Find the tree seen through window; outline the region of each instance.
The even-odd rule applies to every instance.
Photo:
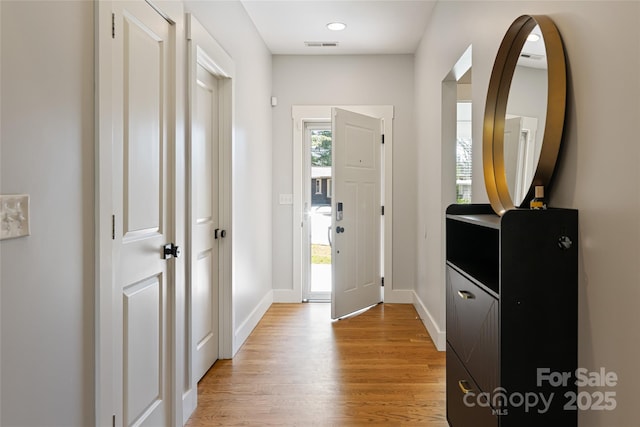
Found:
[[[313,130],[311,133],[311,162],[312,166],[332,166],[332,137],[331,130]]]

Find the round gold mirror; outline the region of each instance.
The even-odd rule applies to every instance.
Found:
[[[533,198],[535,186],[549,187],[555,167],[563,132],[566,100],[566,69],[564,51],[559,32],[550,18],[543,15],[525,15],[516,19],[506,33],[497,54],[490,80],[485,110],[483,137],[483,165],[485,184],[491,205],[496,213],[501,215],[507,210],[526,205]]]

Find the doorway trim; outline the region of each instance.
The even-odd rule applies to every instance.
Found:
[[[441,88],[441,185],[440,212],[442,212],[440,219],[439,238],[440,246],[439,281],[442,292],[437,303],[444,307],[446,303],[445,293],[446,285],[446,264],[445,259],[446,249],[445,244],[446,218],[444,214],[445,208],[451,204],[456,203],[456,156],[458,81],[468,72],[472,69],[472,47],[470,44],[441,82]],[[416,295],[414,305],[438,351],[446,351],[446,325],[441,324],[436,320],[439,316],[429,311],[426,304]],[[474,153],[473,162],[476,158]],[[472,199],[474,193],[472,189]]]
[[[232,59],[191,13],[186,13],[187,68],[186,143],[186,177],[187,189],[185,202],[188,217],[190,218],[193,201],[191,174],[191,135],[193,83],[198,63],[219,80],[219,161],[218,168],[219,196],[219,228],[228,231],[232,231],[232,157],[233,131],[233,93],[235,73],[235,64]],[[232,257],[233,233],[229,233],[230,237],[224,239],[219,248],[219,283],[218,304],[219,322],[219,350],[218,359],[230,359],[233,355],[233,342],[232,267]],[[185,375],[184,388],[181,392],[183,408],[183,424],[197,407],[197,381],[193,378],[192,319],[191,292],[192,288],[191,253],[189,253],[186,262],[185,313],[186,332],[185,357]],[[190,248],[192,243],[191,224],[188,220],[187,225],[185,247]]]
[[[385,285],[383,289],[383,297],[385,302],[412,303],[412,293],[393,289],[393,274],[392,270],[393,250],[393,131],[394,108],[392,105],[327,105],[322,106],[304,105],[292,105],[293,143],[293,205],[292,236],[293,260],[292,264],[293,274],[292,290],[275,290],[274,295],[274,302],[302,302],[302,282],[305,275],[303,254],[308,253],[303,247],[303,232],[304,199],[302,187],[304,174],[304,144],[305,122],[331,122],[331,109],[335,107],[382,119],[384,124],[385,141],[384,145],[383,164],[382,199],[385,207],[384,220],[383,250],[384,258],[382,269],[385,280]]]
[[[220,78],[220,139],[220,171],[219,176],[221,187],[221,202],[223,206],[220,211],[221,228],[232,231],[232,159],[234,119],[233,108],[235,81],[235,64],[233,60],[206,30],[191,14],[187,12],[187,40],[193,43],[193,39],[198,39],[196,50],[200,63],[209,71]],[[221,303],[220,311],[221,329],[220,357],[228,359],[233,356],[232,297],[232,246],[233,238],[231,234],[220,252],[221,277],[220,275]]]

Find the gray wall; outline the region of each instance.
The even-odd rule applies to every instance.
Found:
[[[636,123],[640,114],[640,8],[639,2],[484,2],[439,2],[416,56],[305,57],[270,56],[239,2],[213,2],[214,15],[196,14],[236,62],[236,72],[234,208],[236,326],[248,319],[272,288],[291,288],[291,208],[273,203],[279,193],[291,193],[291,104],[393,104],[396,108],[394,166],[395,226],[394,279],[396,288],[413,289],[438,326],[444,331],[443,229],[442,224],[441,81],[468,45],[473,44],[474,141],[481,141],[481,123],[491,67],[504,31],[521,13],[546,13],[556,21],[566,45],[570,82],[565,145],[550,205],[580,208],[579,365],[593,370],[603,366],[618,373],[617,410],[580,412],[580,427],[603,426],[627,427],[636,423],[634,386],[639,382],[640,341],[635,330],[640,323],[636,302],[640,297],[640,175]],[[0,330],[1,425],[93,425],[94,230],[93,43],[93,7],[90,1],[5,1],[0,2],[0,37],[1,41],[0,192],[32,194],[32,236],[0,243]],[[478,202],[486,201],[480,159],[476,156],[474,194]],[[279,96],[279,107],[269,108],[269,95]],[[187,2],[187,8],[197,12],[199,2]]]
[[[0,242],[0,321],[1,426],[88,426],[94,424],[94,143],[94,18],[92,1],[4,1],[0,2],[1,18],[1,97],[0,193],[27,193],[31,195],[31,237]],[[235,105],[234,196],[234,329],[249,328],[256,317],[256,310],[271,294],[271,106],[271,56],[239,2],[213,2],[211,16],[197,16],[213,27],[212,34],[234,59],[236,67]]]
[[[555,184],[550,195],[550,206],[576,208],[580,210],[579,316],[579,365],[593,371],[603,367],[619,374],[616,411],[580,411],[580,427],[603,426],[625,427],[637,424],[637,395],[634,385],[639,383],[640,340],[636,339],[640,316],[636,303],[640,296],[640,180],[638,162],[640,155],[637,127],[640,110],[640,3],[604,1],[532,2],[438,2],[431,23],[416,54],[416,116],[425,119],[418,122],[419,182],[418,228],[427,232],[417,245],[418,259],[427,261],[417,264],[416,292],[441,328],[445,327],[444,266],[442,213],[446,207],[432,201],[441,199],[441,172],[440,103],[441,81],[467,47],[473,45],[473,87],[475,152],[480,155],[483,111],[491,68],[502,37],[513,20],[521,14],[548,14],[554,20],[564,40],[569,71],[568,107],[564,145]],[[474,195],[479,203],[487,200],[481,170],[481,156],[474,157]]]
[[[416,159],[415,154],[413,102],[413,55],[309,56],[276,55],[273,59],[273,93],[278,99],[278,105],[273,108],[273,188],[272,192],[273,208],[273,253],[279,255],[274,258],[273,282],[276,289],[293,289],[292,266],[292,206],[277,204],[279,193],[291,194],[293,190],[292,164],[293,138],[291,105],[391,105],[395,106],[394,133],[394,158],[393,195],[394,199],[393,284],[394,289],[412,289],[415,281],[414,275],[416,258],[414,252]]]
[[[28,193],[31,197],[31,237],[0,242],[1,346],[2,426],[87,426],[93,424],[93,326],[94,283],[93,176],[94,172],[93,99],[93,2],[2,1],[1,45],[2,61],[1,84],[1,193]]]

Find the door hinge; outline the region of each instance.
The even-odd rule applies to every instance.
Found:
[[[384,277],[382,277],[381,280],[381,286],[384,287]]]
[[[381,140],[382,144],[385,144],[385,135],[383,134],[381,134]]]
[[[115,13],[112,13],[112,39],[115,39]]]
[[[112,240],[115,240],[115,215],[112,215]]]
[[[381,207],[381,215],[384,216],[385,214],[385,207],[383,204]]]

